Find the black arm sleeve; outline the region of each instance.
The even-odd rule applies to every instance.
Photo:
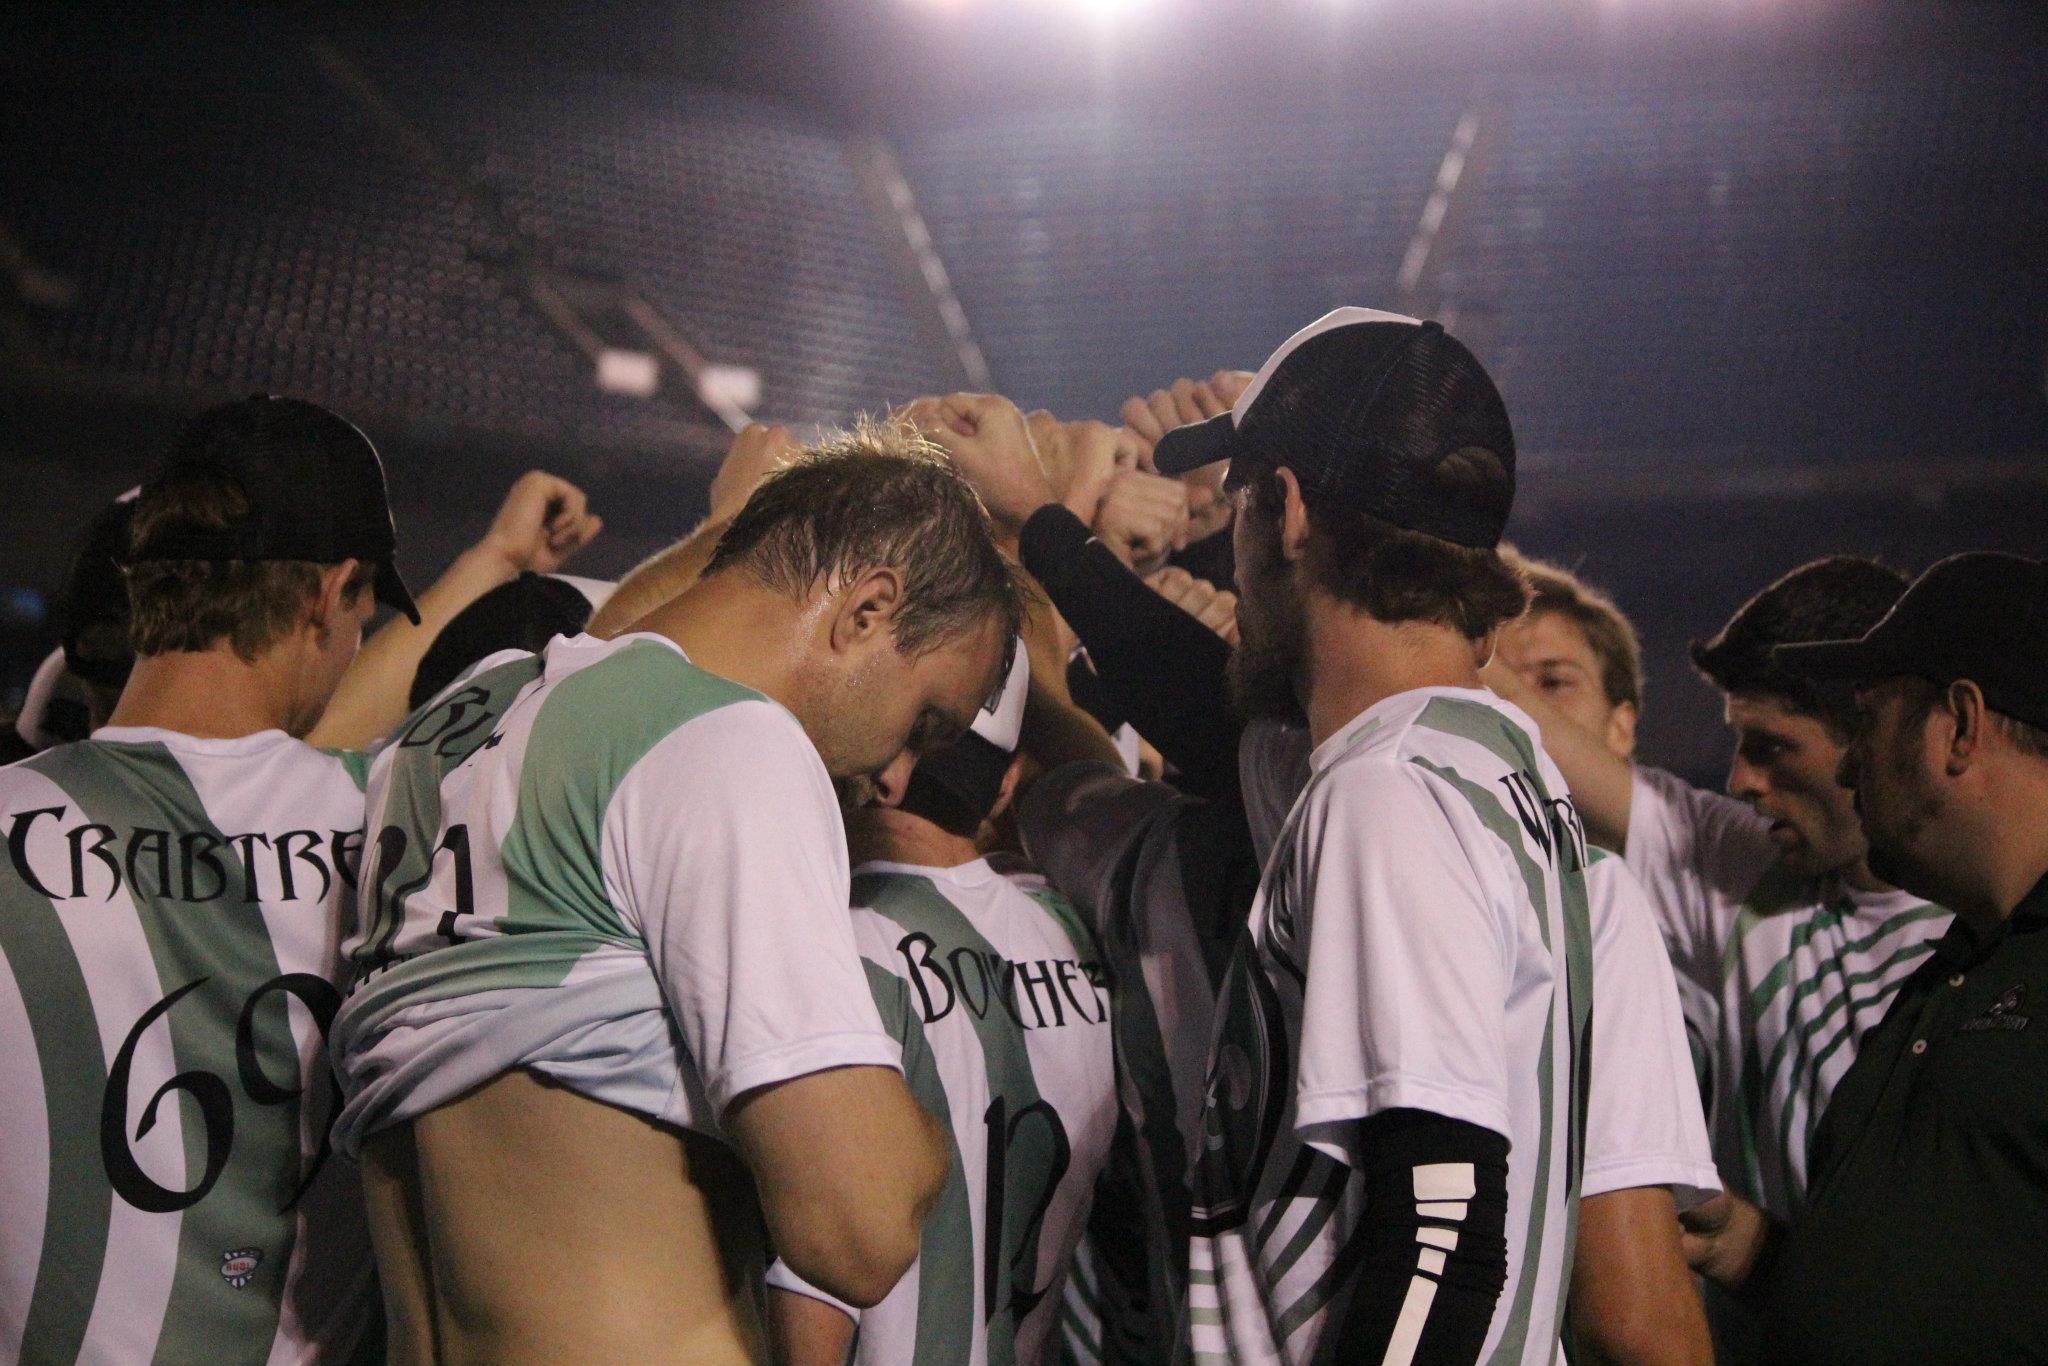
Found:
[[[1339,1256],[1349,1262],[1350,1287],[1334,1308],[1316,1357],[1317,1361],[1379,1363],[1396,1334],[1415,1334],[1414,1366],[1472,1366],[1482,1349],[1506,1276],[1507,1138],[1488,1129],[1420,1110],[1393,1110],[1362,1121],[1358,1137],[1367,1196],[1362,1221]]]
[[[1213,796],[1236,788],[1237,743],[1242,727],[1230,709],[1226,677],[1230,647],[1195,619],[1156,594],[1110,552],[1069,509],[1054,503],[1035,511],[1020,533],[1020,557],[1087,648],[1111,702],[1180,771],[1178,786],[1197,795]]]

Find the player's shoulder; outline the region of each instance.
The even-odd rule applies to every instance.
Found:
[[[665,637],[640,632],[606,641],[587,636],[556,638],[545,650],[534,729],[535,737],[572,736],[579,751],[606,753],[616,762],[636,759],[659,745],[672,756],[675,749],[702,751],[739,766],[725,771],[713,770],[721,781],[745,782],[749,774],[807,754],[815,764],[816,755],[795,717],[763,694],[698,666]],[[738,764],[756,746],[755,762]]]
[[[1376,704],[1317,747],[1311,757],[1310,791],[1325,790],[1324,800],[1371,801],[1398,806],[1438,800],[1442,788],[1474,783],[1491,788],[1504,772],[1547,773],[1547,765],[1526,716],[1486,690],[1434,687],[1407,691]]]
[[[1074,903],[1035,868],[1021,860],[1005,865],[992,856],[989,861],[1021,913],[1030,915],[1052,931],[1076,955],[1087,957],[1095,952],[1095,940],[1086,918]]]
[[[150,727],[107,727],[88,738],[56,746],[0,769],[0,801],[8,801],[13,793],[46,790],[49,784],[68,790],[111,783],[133,789],[146,769],[173,770],[185,781],[212,787],[218,782],[267,782],[294,796],[311,796],[327,788],[346,787],[359,794],[370,757],[363,751],[320,748],[276,730],[229,738],[197,737]]]
[[[1282,831],[1297,843],[1319,844],[1333,837],[1355,845],[1389,845],[1447,834],[1446,797],[1440,780],[1424,766],[1416,764],[1397,741],[1390,743],[1364,743],[1333,756],[1316,768]]]
[[[26,806],[44,804],[53,793],[67,792],[67,782],[100,770],[105,766],[105,757],[92,750],[90,741],[80,740],[53,746],[0,768],[0,810],[17,810]]]
[[[653,633],[632,633],[604,641],[590,636],[558,637],[544,651],[544,684],[549,691],[549,706],[568,702],[625,714],[667,718],[678,723],[740,703],[768,701],[760,692],[706,670],[689,659],[670,639]]]

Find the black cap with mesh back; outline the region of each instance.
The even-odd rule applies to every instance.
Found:
[[[350,423],[316,404],[288,398],[261,395],[208,409],[185,428],[141,492],[144,503],[162,484],[190,471],[223,474],[237,484],[248,505],[248,513],[226,528],[181,519],[158,524],[146,545],[132,547],[129,561],[251,562],[291,560],[330,564],[353,558],[375,566],[375,597],[418,623],[418,611],[393,562],[395,535],[381,459],[367,437]]]
[[[1225,487],[1239,487],[1260,470],[1284,466],[1294,472],[1307,502],[1337,501],[1405,529],[1476,548],[1496,547],[1513,506],[1515,457],[1511,425],[1501,396],[1477,358],[1438,324],[1369,309],[1341,308],[1294,334],[1268,359],[1230,413],[1170,431],[1158,443],[1153,457],[1161,473],[1179,474],[1223,459],[1233,462]]]

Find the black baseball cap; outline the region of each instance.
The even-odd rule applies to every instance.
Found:
[[[352,557],[375,565],[375,597],[419,623],[417,607],[394,565],[395,537],[383,467],[374,446],[359,429],[322,406],[295,399],[261,395],[206,410],[183,430],[140,494],[144,505],[167,481],[195,472],[223,474],[238,484],[248,504],[248,513],[229,528],[180,519],[157,524],[147,544],[132,547],[128,561],[307,561],[329,565]]]
[[[102,508],[90,521],[69,567],[59,599],[58,614],[62,628],[61,645],[67,671],[89,682],[113,690],[124,686],[134,661],[129,639],[130,606],[121,567],[127,560],[130,526],[139,488],[132,488]]]
[[[1999,553],[1977,552],[1954,555],[1933,565],[1906,589],[1890,612],[1859,639],[1779,646],[1774,654],[1785,667],[1814,677],[1864,683],[1900,676],[1920,677],[1943,685],[1965,678],[1977,684],[1992,710],[2037,727],[2048,728],[2048,562]]]
[[[485,657],[504,650],[540,651],[556,636],[580,633],[613,585],[569,576],[525,573],[482,594],[448,622],[425,652],[416,669],[408,705],[416,710]]]
[[[1001,784],[1018,747],[1029,686],[1029,657],[1024,641],[1017,639],[1003,687],[978,712],[969,731],[941,749],[919,757],[906,786],[899,808],[963,837],[975,833],[999,800]]]
[[[1239,487],[1258,471],[1284,466],[1294,471],[1307,501],[1337,500],[1402,528],[1475,548],[1495,548],[1503,534],[1513,502],[1515,455],[1511,426],[1500,393],[1474,355],[1437,323],[1365,308],[1337,309],[1291,336],[1265,363],[1229,413],[1167,432],[1155,446],[1154,465],[1163,474],[1180,474],[1224,459],[1232,462],[1225,488]]]

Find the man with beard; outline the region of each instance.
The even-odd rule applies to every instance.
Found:
[[[1063,747],[1056,735],[1027,739],[1027,745],[1054,769],[1026,798],[1021,819],[1027,843],[1060,885],[1097,919],[1114,964],[1119,944],[1125,945],[1127,970],[1115,972],[1114,1007],[1120,1014],[1117,1034],[1120,1080],[1149,1065],[1154,1072],[1173,1076],[1175,1093],[1181,1091],[1179,1062],[1188,1040],[1176,1029],[1138,1029],[1140,1023],[1186,1019],[1190,1002],[1200,1003],[1200,1015],[1211,1014],[1204,960],[1216,924],[1245,914],[1242,902],[1232,903],[1228,894],[1231,862],[1213,857],[1216,851],[1244,846],[1248,816],[1251,839],[1260,857],[1246,858],[1254,880],[1264,852],[1280,839],[1289,804],[1307,779],[1306,737],[1301,727],[1262,720],[1255,723],[1244,753],[1244,806],[1240,809],[1234,788],[1227,807],[1175,793],[1161,784],[1136,783],[1105,763],[1071,762],[1059,766],[1061,760],[1085,761],[1091,756],[1085,743],[1078,742],[1084,727],[1063,727],[1077,741]],[[1624,1027],[1611,1036],[1617,1049],[1615,1064],[1601,1073],[1613,1083],[1615,1104],[1602,1105],[1596,1095],[1592,1116],[1604,1122],[1634,1102],[1638,1117],[1653,1121],[1631,1127],[1621,1124],[1588,1133],[1588,1150],[1601,1155],[1605,1170],[1642,1184],[1712,1182],[1706,1169],[1696,1102],[1673,1077],[1683,1075],[1683,1045],[1667,977],[1659,994],[1654,969],[1660,959],[1654,936],[1636,936],[1632,959],[1616,957],[1615,967],[1627,976],[1626,962],[1648,962],[1650,991],[1617,997],[1613,1016]],[[1064,558],[1084,559],[1088,554],[1085,529],[1057,507],[1044,477],[1027,448],[988,435],[1001,429],[994,421],[937,436],[969,474],[1000,523],[1022,527],[1027,563],[1048,561],[1064,545]],[[1666,1194],[1660,1242],[1623,1246],[1626,1260],[1613,1262],[1604,1269],[1617,1279],[1648,1266],[1654,1273],[1644,1280],[1630,1280],[1631,1293],[1622,1297],[1640,1320],[1664,1330],[1657,1350],[1663,1360],[1702,1360],[1703,1330],[1679,1259]],[[1153,1174],[1163,1188],[1153,1213],[1171,1228],[1185,1228],[1187,1197],[1172,1154],[1177,1149],[1191,1156],[1199,1145],[1179,1149],[1178,1132],[1190,1129],[1199,1119],[1199,1094],[1193,1109],[1178,1122],[1173,1104],[1132,1112],[1148,1141],[1138,1149],[1152,1159]],[[1492,602],[1485,610],[1500,617],[1511,615],[1522,606],[1519,582],[1498,564],[1490,549],[1454,550],[1446,541],[1440,551],[1458,562],[1471,581],[1490,591]],[[1385,1135],[1385,1150],[1368,1147],[1376,1174],[1384,1158],[1399,1166],[1398,1143],[1413,1152],[1434,1151],[1431,1118],[1406,1109],[1394,1121],[1398,1131]],[[1290,640],[1299,641],[1301,634],[1268,631],[1244,641],[1257,666],[1240,672],[1240,684],[1290,672],[1273,668],[1274,659],[1288,653]],[[1294,347],[1319,332],[1360,322],[1391,324],[1398,337],[1413,334],[1421,325],[1361,310],[1346,310],[1291,342],[1268,368],[1276,368]],[[1476,1334],[1462,1344],[1431,1331],[1429,1353],[1439,1353],[1447,1348],[1468,1361],[1486,1337],[1495,1284],[1469,1316],[1476,1318]],[[1404,636],[1434,631],[1430,644],[1463,653],[1466,670],[1476,672],[1480,644],[1457,628],[1417,622],[1417,633],[1396,629]],[[1416,1270],[1418,1229],[1412,1224],[1386,1268],[1388,1287],[1405,1295]],[[1552,1199],[1543,1203],[1549,1215],[1548,1252],[1555,1259],[1567,1245],[1565,1181],[1554,1182]],[[1327,1354],[1341,1356],[1370,1346],[1371,1329],[1347,1324],[1347,1331],[1327,1336]],[[1543,1307],[1537,1338],[1545,1345],[1537,1355],[1544,1361],[1556,1350],[1558,1309],[1555,1292]],[[1290,688],[1251,687],[1238,690],[1279,704],[1270,708],[1298,718],[1301,710]],[[1505,1259],[1501,1257],[1503,1211],[1508,1203],[1503,1192],[1475,1217],[1483,1226],[1491,1216],[1496,1267]],[[1470,383],[1477,363],[1467,363],[1465,392],[1459,396],[1481,406],[1489,399],[1494,413],[1500,413],[1497,398],[1482,375]],[[1259,1327],[1248,1324],[1232,1345],[1256,1359],[1270,1359],[1274,1352],[1271,1339],[1258,1346]],[[1225,442],[1222,451],[1211,454],[1218,442],[1202,442],[1181,454],[1191,457],[1169,473],[1228,457],[1233,453]],[[1307,1222],[1274,1242],[1306,1248],[1327,1225],[1312,1212]],[[1506,863],[1507,837],[1527,854],[1527,830],[1498,839],[1500,853],[1486,855],[1498,871],[1518,880],[1521,874]],[[1626,954],[1629,922],[1646,923],[1637,901],[1636,914],[1617,918],[1621,935],[1595,936],[1616,954]],[[1458,1230],[1440,1223],[1419,1230],[1433,1240],[1427,1251],[1449,1255]],[[1198,1257],[1193,1273],[1195,1295],[1215,1299],[1215,1274]],[[1331,1179],[1326,1169],[1316,1188],[1341,1200],[1346,1185],[1362,1189],[1365,1177]],[[1506,1118],[1488,1114],[1503,1133],[1478,1135],[1476,1141],[1499,1157],[1505,1152]],[[1415,1194],[1410,1188],[1399,1201],[1376,1203],[1380,1218],[1397,1218],[1402,1208],[1415,1215]],[[1464,1273],[1464,1259],[1451,1269],[1452,1282],[1441,1298],[1447,1303],[1461,1298],[1471,1279]],[[1316,961],[1327,973],[1341,973],[1348,951],[1341,942]],[[1516,1060],[1534,1108],[1537,1043],[1531,1042],[1526,1067]],[[1281,370],[1278,393],[1301,397],[1302,372]],[[1575,852],[1565,853],[1544,811],[1536,827],[1550,840],[1550,848],[1575,865]],[[1529,1207],[1528,1179],[1519,1183],[1518,1243],[1527,1227]],[[1558,1006],[1550,993],[1565,969],[1548,970],[1540,992],[1545,1006]],[[1491,488],[1504,518],[1508,490],[1505,464]],[[1456,411],[1436,424],[1438,437],[1455,435],[1461,429]],[[1289,1360],[1305,1359],[1314,1348],[1296,1337],[1288,1344]],[[1328,1265],[1333,1261],[1330,1245],[1308,1248],[1308,1261]],[[1198,1307],[1194,1322],[1199,1329],[1219,1322],[1213,1308]],[[1464,1228],[1468,1250],[1477,1247],[1484,1262],[1484,1232]],[[1000,405],[1000,401],[955,395],[956,407]],[[1435,1161],[1414,1160],[1393,1179],[1398,1186],[1400,1174],[1412,1184],[1414,1165],[1436,1169]],[[1494,1031],[1504,1032],[1504,998],[1492,1007]],[[1354,1294],[1356,1278],[1344,1280],[1333,1289],[1341,1301]],[[1451,1201],[1433,1202],[1422,1214],[1448,1217]],[[1270,1234],[1280,1219],[1299,1210],[1272,1210],[1273,1218],[1259,1223]],[[1348,1256],[1333,1275],[1340,1279],[1357,1270],[1357,1258]],[[1488,434],[1507,446],[1504,413]],[[1201,697],[1209,690],[1199,678],[1189,682],[1182,692]],[[1357,1215],[1355,1198],[1338,1227],[1348,1229]],[[1540,1118],[1530,1122],[1525,1135],[1534,1154],[1533,1132],[1544,1125]],[[1626,1336],[1614,1331],[1601,1334],[1603,1345],[1623,1342]],[[1537,933],[1533,908],[1524,911],[1530,939]],[[1269,420],[1253,422],[1259,433],[1279,435]],[[1497,879],[1491,886],[1503,900],[1514,894]],[[1275,1077],[1270,1094],[1278,1096],[1290,1079]],[[1566,1147],[1561,1131],[1553,1156],[1563,1162]],[[1586,912],[1583,896],[1578,904],[1577,923],[1583,932]],[[1507,1089],[1504,1062],[1495,1074],[1500,1091]],[[1430,1284],[1444,1268],[1424,1263]],[[1452,1135],[1449,1152],[1463,1151],[1460,1134]],[[1376,916],[1398,914],[1392,906],[1376,906]],[[1572,1039],[1562,1041],[1563,1057],[1572,1057]],[[1378,414],[1381,421],[1398,421],[1398,413]],[[1345,378],[1342,365],[1335,366],[1337,383]],[[1449,343],[1430,328],[1431,341]],[[1382,1347],[1392,1328],[1382,1324]],[[1288,835],[1299,834],[1296,824],[1285,825]],[[1419,1022],[1430,1012],[1419,1008],[1414,1016]],[[1544,1032],[1541,1020],[1532,1020],[1537,1034]],[[1326,1159],[1327,1167],[1354,1170]],[[1407,832],[1388,830],[1400,842]],[[1125,1028],[1124,1013],[1129,1012],[1133,1027]],[[1351,1006],[1354,1032],[1359,1012]],[[1660,1359],[1656,1354],[1622,1359]],[[1451,667],[1438,672],[1458,677]],[[1513,1311],[1523,1323],[1528,1313]],[[1612,1322],[1601,1325],[1604,1330],[1616,1330]],[[1472,755],[1458,756],[1471,766]],[[1243,986],[1242,964],[1236,979]],[[1479,835],[1482,840],[1495,838],[1491,833]]]
[[[2048,1235],[2048,1184],[2042,1180],[2044,1135],[2048,1135],[2048,1034],[2029,1027],[2048,991],[2048,563],[2007,555],[1960,554],[1930,568],[1862,639],[1783,648],[1786,667],[1856,689],[1857,723],[1841,776],[1853,788],[1873,871],[1906,890],[1954,908],[1954,924],[1910,977],[1840,1083],[1814,1137],[1808,1200],[1786,1227],[1744,1201],[1698,1245],[1702,1267],[1727,1284],[1753,1283],[1764,1301],[1766,1360],[1805,1363],[2013,1362],[2037,1360],[2048,1335],[2048,1290],[2039,1274],[2040,1249]]]
[[[1305,718],[1313,744],[1308,781],[1278,836],[1223,991],[1197,1175],[1186,1345],[1195,1361],[1260,1360],[1554,1361],[1564,1313],[1590,1078],[1592,964],[1583,839],[1563,781],[1533,738],[1534,723],[1479,685],[1495,631],[1526,607],[1526,585],[1496,550],[1514,497],[1514,448],[1506,411],[1479,362],[1437,325],[1364,309],[1340,309],[1292,336],[1262,368],[1230,414],[1166,434],[1154,452],[1163,473],[1229,459],[1240,608],[1233,685],[1242,709],[1257,715]]]
[[[1495,667],[1488,681],[1537,719],[1596,842],[1619,848],[1647,888],[1681,985],[1719,1170],[1728,1190],[1782,1220],[1797,1211],[1806,1195],[1810,1138],[1863,1038],[1884,1017],[1894,994],[1949,925],[1949,912],[1887,882],[1870,869],[1851,794],[1836,778],[1854,718],[1853,696],[1846,684],[1798,675],[1774,658],[1776,647],[1859,634],[1881,619],[1905,586],[1903,575],[1869,560],[1833,556],[1793,570],[1746,602],[1712,640],[1693,646],[1694,663],[1721,691],[1736,744],[1725,796],[1697,789],[1671,774],[1617,757],[1594,731],[1573,723],[1512,673]],[[1754,1323],[1741,1305],[1713,1296],[1715,1326],[1722,1355],[1747,1360],[1757,1351]],[[1691,1216],[1705,1228],[1728,1216],[1728,1205],[1717,1200]]]

